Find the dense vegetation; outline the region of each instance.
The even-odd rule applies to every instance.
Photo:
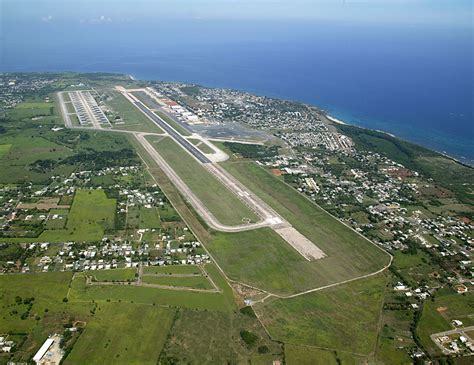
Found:
[[[255,159],[266,157],[270,157],[278,155],[278,146],[268,146],[247,144],[235,143],[224,142],[224,146],[229,149],[233,154],[238,154],[244,158]]]

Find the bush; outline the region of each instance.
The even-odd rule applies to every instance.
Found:
[[[254,318],[257,316],[255,314],[252,307],[251,306],[247,306],[240,309],[240,311],[241,313],[251,317]]]
[[[261,354],[265,354],[269,352],[269,348],[265,345],[261,346],[258,347],[258,352]]]
[[[251,332],[246,330],[241,330],[240,333],[240,335],[243,341],[249,346],[253,346],[258,339],[258,336],[257,336]]]

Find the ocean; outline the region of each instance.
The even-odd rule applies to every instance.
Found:
[[[474,59],[472,28],[412,25],[400,26],[301,21],[272,22],[258,21],[204,21],[197,19],[184,22],[166,21],[145,23],[125,29],[123,24],[82,24],[59,22],[49,24],[8,24],[8,32],[4,23],[0,63],[0,71],[103,71],[129,74],[138,79],[190,82],[212,87],[232,88],[259,94],[310,103],[325,110],[331,115],[348,123],[384,131],[450,155],[466,163],[474,165]]]

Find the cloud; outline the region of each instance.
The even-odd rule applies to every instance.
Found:
[[[112,18],[108,16],[102,15],[100,15],[102,16],[83,19],[80,20],[81,25],[82,24],[105,24],[110,23],[112,22]]]
[[[93,18],[91,19],[91,23],[108,23],[112,22],[112,19],[109,17],[104,16],[106,15],[102,15],[98,18]]]
[[[46,15],[48,16],[43,16],[41,19],[41,21],[46,22],[51,22],[53,18],[53,16],[51,15]]]

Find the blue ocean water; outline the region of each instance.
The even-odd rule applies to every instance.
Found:
[[[326,22],[290,22],[239,21],[231,22],[190,20],[184,23],[169,21],[147,23],[124,29],[123,24],[91,25],[57,23],[9,26],[3,37],[0,64],[0,71],[101,71],[126,73],[140,79],[191,82],[213,87],[228,87],[271,96],[307,102],[323,108],[332,115],[349,123],[385,131],[448,154],[470,164],[474,164],[474,51],[472,30],[461,27],[411,26],[392,26],[341,24]]]

